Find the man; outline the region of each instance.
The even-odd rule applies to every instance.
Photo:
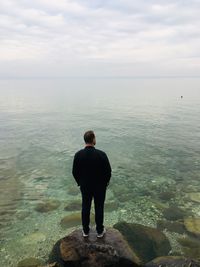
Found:
[[[90,213],[92,198],[94,198],[95,217],[97,236],[99,238],[103,237],[106,231],[103,224],[104,216],[104,203],[106,194],[106,190],[110,180],[112,170],[106,153],[100,150],[95,148],[96,142],[95,135],[93,131],[88,131],[84,133],[85,147],[77,152],[74,157],[72,173],[80,189],[82,197],[82,224],[83,228],[82,232],[84,237],[86,237],[89,235],[90,227],[89,228],[90,220]]]

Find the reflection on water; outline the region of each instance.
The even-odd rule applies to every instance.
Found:
[[[176,79],[168,80],[93,80],[75,81],[71,80],[55,81],[1,81],[0,116],[1,129],[0,136],[0,247],[0,253],[1,261],[4,267],[13,266],[21,259],[34,256],[46,260],[53,245],[57,240],[70,232],[80,224],[80,216],[76,214],[80,209],[81,195],[71,174],[71,167],[74,153],[83,146],[82,134],[85,130],[92,129],[97,133],[97,147],[106,151],[111,161],[113,173],[107,194],[105,212],[105,225],[111,226],[121,220],[157,227],[164,230],[172,246],[172,254],[191,253],[182,246],[181,240],[186,235],[177,227],[177,223],[182,224],[187,218],[194,217],[200,218],[200,160],[199,156],[200,148],[200,93],[198,92],[199,80],[181,80]],[[175,229],[175,222],[177,231],[173,232],[169,228]],[[66,224],[63,229],[61,221]]]

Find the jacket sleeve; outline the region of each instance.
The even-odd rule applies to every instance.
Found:
[[[75,154],[73,162],[72,172],[74,179],[75,179],[78,186],[80,185],[80,169],[79,162],[77,154]]]
[[[112,171],[110,163],[108,158],[105,152],[104,155],[104,171],[107,185],[108,185],[111,177],[111,173]]]

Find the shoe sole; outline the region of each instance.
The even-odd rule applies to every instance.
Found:
[[[84,237],[88,237],[89,235],[90,234],[85,234],[82,230],[82,236]]]
[[[104,234],[98,235],[97,234],[97,238],[101,238],[104,237],[104,236],[106,232],[106,230],[102,233]]]

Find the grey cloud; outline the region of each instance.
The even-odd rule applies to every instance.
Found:
[[[64,0],[37,0],[33,1],[17,0],[0,1],[0,57],[1,61],[0,72],[5,76],[5,64],[10,69],[14,66],[16,61],[19,67],[18,75],[29,72],[38,73],[37,65],[41,65],[40,72],[46,75],[65,73],[65,69],[69,73],[94,73],[94,68],[99,71],[100,75],[106,71],[118,75],[118,71],[124,74],[131,72],[127,69],[131,66],[135,73],[142,73],[142,65],[144,74],[153,63],[160,67],[154,68],[154,72],[171,71],[170,62],[174,65],[177,73],[184,71],[180,58],[186,59],[198,55],[198,48],[200,44],[199,32],[200,26],[198,11],[200,6],[199,1],[160,0],[159,2],[154,0],[142,0],[138,1],[130,0],[105,0],[84,1],[76,0],[72,1]],[[199,65],[188,60],[188,72],[198,72]],[[121,64],[118,69],[115,64]],[[47,66],[57,66],[51,68]]]

